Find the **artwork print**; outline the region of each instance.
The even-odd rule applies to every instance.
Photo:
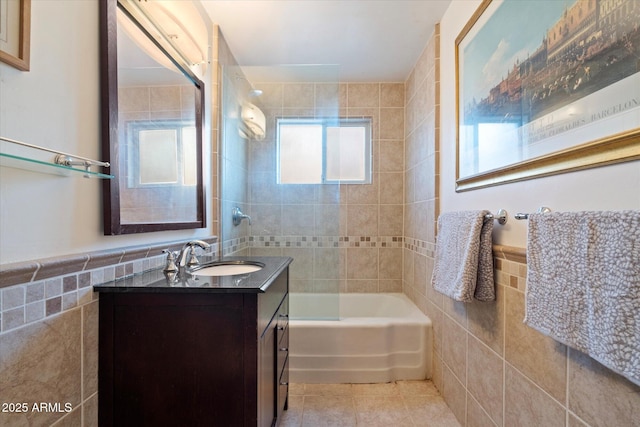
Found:
[[[608,139],[613,135],[637,134],[640,124],[640,0],[588,0],[542,1],[504,0],[500,1],[485,1],[456,41],[457,101],[458,185],[470,177],[497,172],[484,186],[540,174],[529,162],[525,170],[514,175],[501,173],[505,169],[534,159],[547,158],[558,152],[567,152],[582,144]],[[637,155],[638,145],[636,137],[632,154]]]

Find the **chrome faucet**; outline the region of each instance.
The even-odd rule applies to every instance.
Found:
[[[189,267],[193,267],[199,264],[194,247],[198,246],[204,250],[209,249],[211,245],[201,240],[194,240],[188,242],[184,244],[178,255],[177,260],[177,264],[179,268]],[[187,249],[189,252],[188,257],[189,257],[187,262]]]
[[[174,251],[165,250],[162,252],[167,253],[167,263],[163,271],[166,273],[177,273],[181,275],[187,267],[193,267],[199,265],[199,262],[196,255],[195,249],[196,245],[204,250],[211,248],[209,244],[201,240],[193,240],[184,244],[180,251]]]
[[[250,216],[245,214],[241,211],[239,207],[235,207],[232,212],[233,224],[236,226],[240,225],[243,219],[248,219],[249,225],[253,224]]]

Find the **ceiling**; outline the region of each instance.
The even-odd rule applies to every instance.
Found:
[[[218,24],[233,54],[249,78],[253,81],[250,70],[283,65],[322,65],[338,72],[340,82],[400,82],[405,81],[434,30],[434,26],[441,18],[452,0],[200,0],[214,23]]]

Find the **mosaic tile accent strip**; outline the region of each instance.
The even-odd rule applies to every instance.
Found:
[[[426,256],[432,258],[435,256],[435,243],[425,241],[413,238],[405,237],[404,240],[404,248],[417,253],[421,255]]]
[[[353,248],[357,247],[370,248],[403,248],[403,236],[251,236],[249,239],[249,247],[266,247],[289,248]]]

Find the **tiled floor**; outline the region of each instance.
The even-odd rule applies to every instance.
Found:
[[[447,406],[431,381],[398,381],[393,383],[377,384],[291,384],[289,391],[289,406],[279,426],[325,427],[334,426],[396,427],[415,426],[442,427],[459,427],[460,425],[451,411]]]

